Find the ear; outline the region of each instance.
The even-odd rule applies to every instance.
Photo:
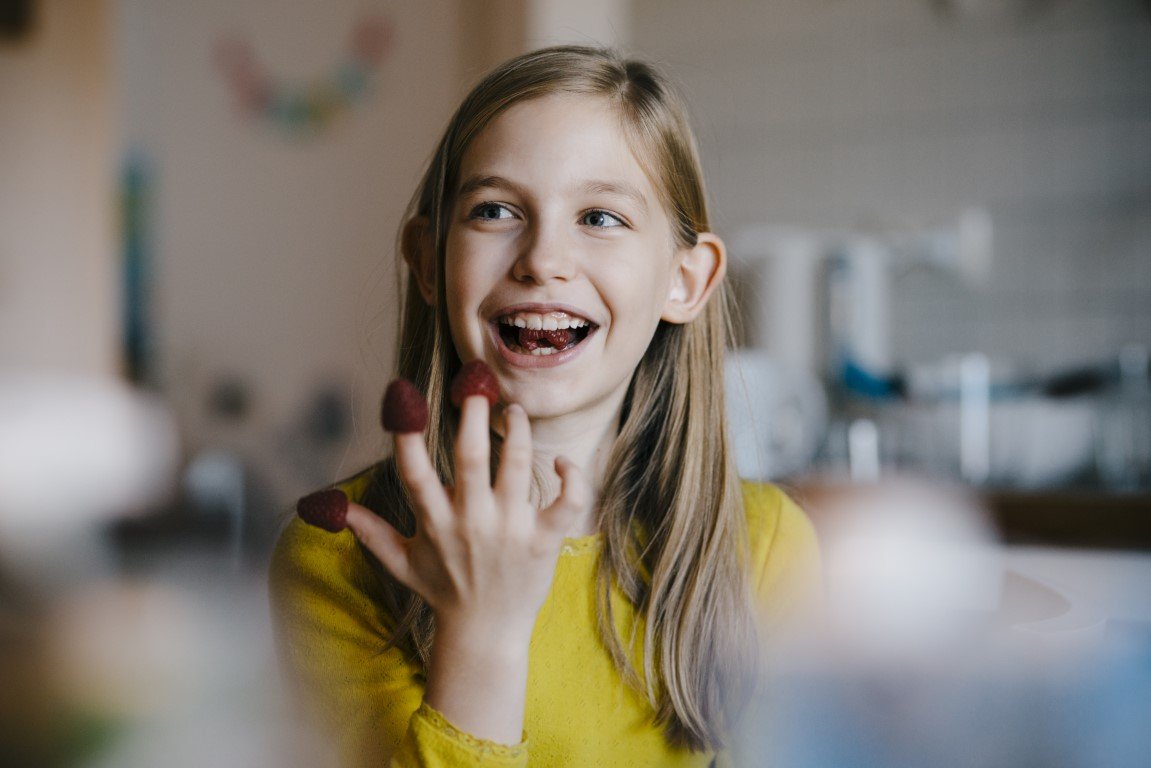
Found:
[[[404,258],[425,302],[429,305],[435,305],[435,277],[436,269],[434,247],[434,239],[429,219],[425,216],[417,216],[408,220],[404,225],[401,237],[401,251]]]
[[[726,249],[721,239],[712,233],[698,233],[696,245],[680,252],[678,265],[673,273],[669,294],[661,319],[676,324],[683,324],[692,320],[701,313],[709,297],[722,280],[726,271]]]

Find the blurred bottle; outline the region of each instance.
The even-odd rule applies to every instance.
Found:
[[[1151,381],[1149,377],[1149,350],[1145,345],[1126,345],[1120,352],[1120,380],[1114,391],[1102,399],[1096,438],[1096,456],[1097,470],[1101,481],[1108,490],[1127,492],[1151,490]]]

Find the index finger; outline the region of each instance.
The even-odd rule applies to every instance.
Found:
[[[440,478],[431,462],[422,433],[397,433],[395,437],[395,453],[397,468],[400,478],[409,492],[417,508],[417,512],[422,511],[433,519],[444,519],[450,515],[451,501],[441,482]]]

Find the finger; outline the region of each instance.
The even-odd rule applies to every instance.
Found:
[[[530,489],[532,456],[532,446],[530,424],[525,410],[519,404],[512,404],[504,411],[505,425],[505,436],[495,486],[496,493],[505,504],[518,504],[527,500]]]
[[[491,492],[489,413],[490,405],[486,397],[472,394],[463,401],[460,427],[456,442],[456,498],[471,493],[486,491]]]
[[[540,513],[541,523],[557,533],[565,534],[570,530],[580,514],[587,509],[591,501],[591,490],[582,472],[576,464],[565,457],[560,456],[555,459],[555,469],[561,480],[561,491],[555,501]]]
[[[394,527],[367,509],[355,503],[348,503],[347,524],[357,538],[384,566],[396,579],[409,588],[414,589],[413,576],[407,546],[407,540],[396,531]]]
[[[417,509],[433,519],[443,519],[450,516],[451,502],[429,457],[423,437],[420,433],[395,434],[395,453],[398,472]]]

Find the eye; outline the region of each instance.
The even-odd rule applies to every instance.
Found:
[[[484,202],[473,208],[470,214],[470,218],[476,219],[493,221],[503,219],[514,218],[512,212],[505,206],[499,203],[491,202]]]
[[[615,215],[599,209],[595,209],[587,212],[581,217],[581,221],[589,226],[596,228],[610,228],[626,226],[625,222]]]

